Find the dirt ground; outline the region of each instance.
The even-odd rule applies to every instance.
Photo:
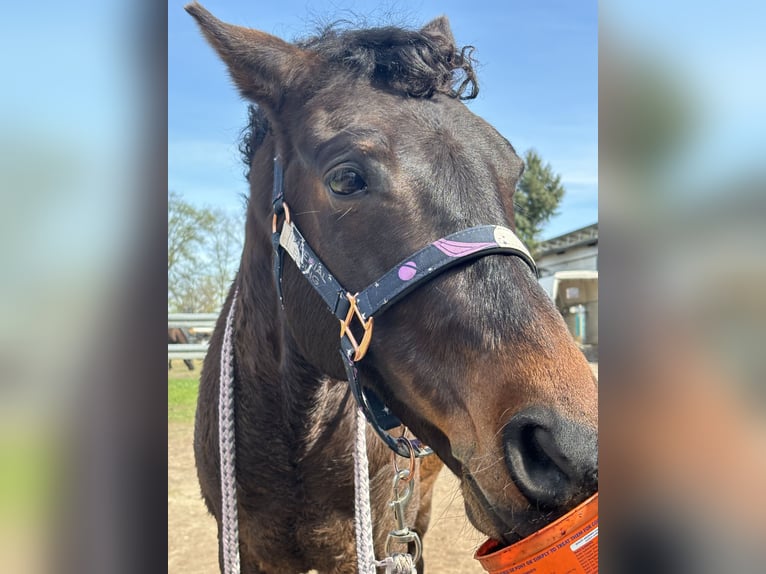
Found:
[[[216,531],[214,519],[208,515],[200,496],[195,471],[192,448],[193,425],[189,423],[176,423],[170,422],[168,429],[168,574],[197,574],[218,572]],[[424,553],[427,572],[442,574],[480,574],[485,572],[473,557],[475,551],[486,538],[473,528],[465,517],[462,499],[456,479],[445,468],[440,474],[435,487],[431,525],[424,539]],[[593,369],[598,377],[598,365],[594,364]]]

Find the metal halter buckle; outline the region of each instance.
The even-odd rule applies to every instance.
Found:
[[[348,292],[346,296],[350,304],[348,312],[345,319],[340,321],[340,338],[347,337],[355,352],[353,359],[356,362],[362,359],[365,355],[368,349],[371,340],[373,323],[373,316],[366,320],[361,314],[357,305],[356,295],[352,295]],[[358,319],[364,330],[361,342],[357,341],[351,329],[351,324],[355,316]]]
[[[291,221],[290,210],[286,202],[282,202],[282,210],[284,213],[284,221],[288,223]],[[277,226],[279,217],[279,213],[275,211],[273,215],[272,224],[272,233],[277,233]]]

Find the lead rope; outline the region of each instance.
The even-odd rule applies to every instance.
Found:
[[[374,555],[374,551],[370,502],[368,462],[366,444],[366,422],[362,409],[356,408],[356,432],[354,446],[355,492],[355,524],[358,570],[359,574],[374,574],[376,563]]]
[[[362,410],[357,407],[356,412],[356,431],[354,445],[355,495],[355,524],[358,570],[359,574],[375,574],[376,568],[385,568],[385,574],[417,574],[413,556],[406,553],[402,554],[394,553],[379,561],[375,560],[370,503],[369,474],[366,441],[366,420]]]
[[[222,347],[219,376],[219,407],[218,411],[220,471],[222,503],[222,515],[221,538],[224,574],[240,574],[240,565],[235,454],[234,382],[232,337],[234,312],[239,289],[235,289],[226,321]]]

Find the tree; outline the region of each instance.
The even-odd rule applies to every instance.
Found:
[[[535,150],[531,149],[526,152],[525,157],[526,168],[518,183],[514,198],[514,205],[516,228],[517,234],[533,253],[538,247],[538,238],[543,226],[553,215],[557,214],[556,210],[565,192],[560,175],[554,173],[550,165],[543,162]]]
[[[199,311],[195,293],[197,289],[195,285],[201,261],[201,253],[207,236],[214,226],[214,216],[209,210],[197,208],[187,202],[176,192],[170,190],[168,200],[168,306],[176,311],[192,312]]]
[[[176,192],[170,190],[168,201],[168,270],[169,274],[185,261],[194,261],[196,257],[196,248],[201,246],[206,232],[211,231],[214,220],[213,214],[206,210],[199,210],[187,202]]]
[[[168,311],[193,313],[214,312],[221,308],[236,273],[243,244],[243,226],[239,218],[221,209],[213,209],[208,207],[198,208],[183,199],[179,193],[170,191],[168,200]]]
[[[209,287],[219,307],[224,301],[237,270],[243,245],[243,227],[240,221],[231,214],[221,209],[211,210],[213,218],[212,228],[206,239],[204,248],[205,270],[210,282]]]

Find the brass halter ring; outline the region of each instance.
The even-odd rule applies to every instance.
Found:
[[[340,338],[347,337],[351,344],[355,353],[353,359],[356,363],[364,357],[369,347],[371,341],[373,322],[373,316],[365,320],[359,310],[357,303],[356,295],[347,293],[346,297],[350,304],[349,309],[345,318],[340,320]],[[364,333],[360,342],[358,342],[350,327],[355,317],[363,327]]]
[[[290,223],[291,221],[290,211],[289,207],[285,201],[282,205],[284,213],[285,222]],[[273,214],[272,225],[272,234],[277,232],[278,215],[276,212]]]

